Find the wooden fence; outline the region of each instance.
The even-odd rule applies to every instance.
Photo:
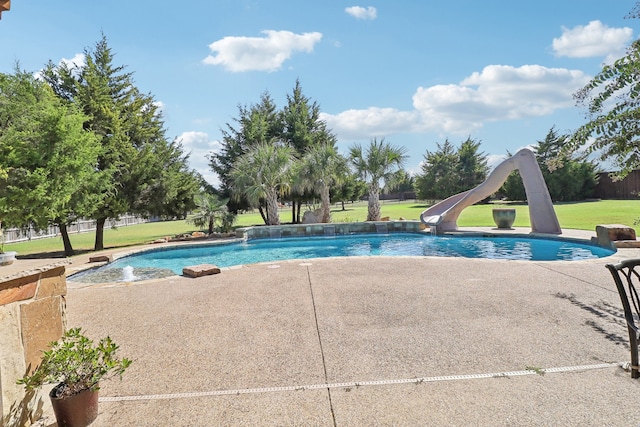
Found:
[[[637,199],[640,192],[640,170],[634,170],[622,180],[618,181],[613,181],[608,172],[600,173],[599,176],[599,181],[595,189],[594,196],[601,199]]]

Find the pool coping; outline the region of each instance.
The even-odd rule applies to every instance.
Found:
[[[279,239],[269,236],[269,226],[260,226],[239,229],[235,237],[230,237],[211,239],[197,239],[185,241],[171,241],[163,243],[155,243],[133,247],[120,251],[109,251],[110,262],[95,262],[77,265],[74,262],[71,268],[67,268],[67,285],[76,288],[120,286],[129,286],[133,284],[142,284],[184,276],[177,274],[161,278],[154,278],[129,282],[123,281],[94,283],[68,280],[71,276],[92,269],[96,269],[125,257],[150,251],[161,251],[183,246],[208,246],[232,244],[250,240],[256,240]],[[501,229],[489,227],[470,227],[453,231],[448,231],[438,235],[443,236],[517,237],[566,241],[600,247],[595,236],[595,231],[591,232],[586,230],[564,229],[561,235],[531,232],[529,227],[516,227],[508,229]],[[387,233],[430,234],[429,230],[419,229],[420,221],[383,221],[383,223],[401,224],[398,231],[387,231]],[[296,262],[301,260],[275,260],[227,267],[220,267],[221,271],[255,265],[266,265],[287,262]],[[536,260],[535,262],[549,263],[591,261],[589,260]],[[355,235],[378,234],[374,232],[356,232],[348,234],[336,234],[335,237]],[[260,237],[249,237],[247,230],[257,229],[261,230]],[[296,229],[305,228],[310,225],[304,224],[298,225],[281,225],[276,228],[292,227]],[[487,259],[491,261],[514,261],[533,262],[528,260]],[[414,258],[440,258],[442,257],[420,255],[422,256],[406,256]],[[604,248],[616,251],[607,258],[618,253],[620,249],[613,246]],[[282,236],[278,238],[303,238],[306,236]],[[315,234],[309,237],[333,237],[323,234]],[[373,256],[364,255],[359,257],[368,258]],[[328,224],[311,224],[316,226],[320,226]],[[310,258],[305,260],[314,260],[319,258]],[[388,256],[393,259],[399,256]],[[414,228],[418,231],[408,231]],[[315,226],[315,230],[321,229]]]

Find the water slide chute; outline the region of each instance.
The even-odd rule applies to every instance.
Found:
[[[457,231],[457,220],[462,210],[488,197],[500,188],[513,170],[518,170],[523,180],[530,213],[531,229],[533,233],[558,234],[562,233],[547,187],[533,152],[528,149],[521,149],[514,155],[500,163],[489,175],[485,181],[475,188],[452,196],[434,205],[422,212],[420,218],[422,222],[438,231]]]

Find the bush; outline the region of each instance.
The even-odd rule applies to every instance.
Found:
[[[132,362],[125,358],[120,359],[115,356],[119,347],[108,337],[101,339],[95,347],[94,342],[82,334],[81,328],[69,329],[59,341],[50,343],[51,349],[44,352],[41,364],[35,369],[31,375],[25,375],[22,379],[18,380],[18,384],[22,384],[28,389],[36,388],[46,384],[63,384],[58,390],[58,397],[74,395],[86,389],[93,390],[99,389],[99,381],[116,376],[122,377],[122,375]]]

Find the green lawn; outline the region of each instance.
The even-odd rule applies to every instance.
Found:
[[[556,204],[555,208],[562,228],[594,230],[596,225],[606,223],[623,224],[633,226],[636,218],[640,217],[640,200],[605,200],[588,202]],[[161,237],[197,231],[195,227],[185,221],[172,221],[150,223],[105,230],[104,242],[107,248],[122,247],[149,242]],[[489,204],[472,206],[465,209],[460,216],[458,225],[462,227],[481,226],[494,226],[491,210],[494,207],[516,207],[516,220],[513,226],[529,226],[528,206],[519,204],[513,205]],[[16,251],[21,255],[40,254],[44,256],[60,256],[62,249],[62,240],[57,237],[10,244],[5,245],[4,250]],[[428,205],[413,201],[406,202],[386,201],[382,203],[382,216],[395,220],[402,218],[409,220],[418,220],[421,213]],[[367,202],[359,202],[352,204],[345,204],[344,212],[339,204],[332,207],[332,222],[346,222],[365,221],[367,213]],[[89,251],[93,248],[94,232],[70,235],[74,249],[78,251]],[[236,226],[246,226],[263,224],[259,212],[241,214],[238,218]],[[280,213],[282,223],[291,222],[291,209],[283,208]]]
[[[633,226],[636,218],[640,217],[640,200],[604,200],[600,201],[573,203],[565,203],[553,205],[562,228],[591,230],[595,230],[596,225],[606,223],[623,224]],[[516,209],[516,220],[513,226],[530,226],[528,205],[518,204],[487,204],[470,206],[462,211],[457,224],[462,227],[481,226],[494,226],[491,209],[495,207],[511,207]],[[404,218],[410,220],[418,220],[423,210],[427,208],[426,204],[411,202],[388,202],[382,204],[382,216],[388,216],[392,219]],[[366,221],[367,206],[365,201],[352,205],[345,205],[346,212],[337,207],[332,212],[332,218],[333,222],[352,221]],[[281,217],[285,221],[291,221],[289,212]]]
[[[104,237],[105,247],[124,247],[149,242],[165,236],[171,236],[196,230],[192,224],[188,224],[184,221],[171,221],[167,222],[157,222],[134,225],[115,229],[108,228],[104,229]],[[52,253],[63,251],[63,245],[60,237],[55,237],[8,244],[4,245],[4,251],[17,251],[19,255],[40,254],[46,255],[48,253]],[[95,233],[90,232],[78,234],[71,234],[70,238],[74,249],[79,252],[92,250],[94,246]]]

